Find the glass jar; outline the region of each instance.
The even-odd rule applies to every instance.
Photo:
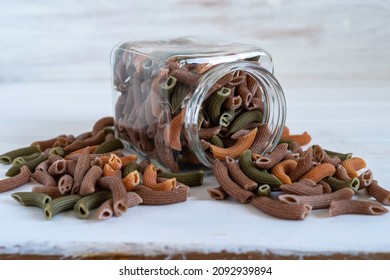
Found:
[[[273,149],[279,141],[286,120],[286,107],[284,95],[281,87],[273,75],[273,63],[270,55],[262,49],[254,46],[227,42],[212,42],[191,38],[180,38],[175,40],[128,42],[118,44],[113,50],[111,58],[112,80],[116,134],[125,144],[126,148],[133,152],[175,172],[183,168],[197,164],[212,168],[214,158],[224,159],[226,155],[236,158],[246,149],[254,149],[258,153],[264,155]]]

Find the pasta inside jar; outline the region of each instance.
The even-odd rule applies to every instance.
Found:
[[[286,108],[283,90],[273,75],[273,65],[270,55],[258,47],[232,43],[211,43],[189,38],[182,38],[170,41],[136,42],[123,43],[114,48],[112,55],[112,79],[114,99],[115,125],[117,137],[123,140],[128,149],[174,172],[178,172],[183,168],[196,165],[211,167],[215,159],[225,160],[226,156],[236,159],[248,148],[262,155],[272,150],[280,138],[286,118]]]

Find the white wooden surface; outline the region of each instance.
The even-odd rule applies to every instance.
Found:
[[[390,44],[390,6],[389,1],[262,1],[174,1],[77,1],[3,1],[0,6],[0,153],[29,143],[35,140],[48,138],[65,132],[75,134],[88,130],[96,119],[112,114],[109,78],[109,52],[118,41],[174,37],[186,35],[203,35],[257,44],[265,48],[273,55],[277,76],[285,91],[288,107],[287,124],[293,132],[309,131],[313,137],[313,142],[329,149],[351,152],[366,159],[375,176],[383,186],[390,188]],[[217,185],[212,176],[207,176],[205,186],[191,190],[189,202],[161,207],[141,206],[131,209],[122,217],[103,222],[79,220],[69,213],[55,217],[52,221],[45,221],[40,210],[20,207],[10,196],[11,192],[0,194],[0,254],[20,253],[69,255],[76,256],[92,253],[175,254],[189,252],[218,252],[222,250],[239,253],[254,251],[305,256],[313,254],[390,252],[388,233],[390,229],[390,216],[370,217],[350,215],[328,219],[326,210],[316,210],[307,220],[300,222],[281,221],[265,215],[248,205],[244,206],[233,201],[217,202],[208,199],[206,188]],[[6,167],[0,166],[0,178],[4,177]],[[20,189],[28,190],[32,185]]]

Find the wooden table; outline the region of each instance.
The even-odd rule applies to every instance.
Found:
[[[250,205],[242,205],[234,201],[214,201],[209,199],[206,189],[218,185],[212,175],[208,174],[202,187],[192,188],[187,202],[165,206],[138,206],[130,209],[121,217],[103,221],[93,219],[81,220],[75,217],[72,212],[65,212],[46,222],[41,209],[22,207],[10,197],[12,191],[0,194],[0,259],[37,258],[99,258],[164,259],[205,259],[209,258],[250,259],[390,259],[390,215],[376,216],[347,215],[330,218],[326,210],[315,210],[305,221],[287,221],[274,218],[262,213]],[[365,159],[378,181],[390,190],[390,86],[383,85],[376,87],[371,85],[364,87],[317,87],[305,86],[285,88],[288,110],[287,124],[293,133],[300,133],[306,130],[312,135],[313,143],[332,150],[351,152]],[[96,119],[112,114],[112,103],[108,81],[88,83],[67,83],[63,82],[0,84],[1,99],[0,122],[0,153],[29,144],[35,140],[49,138],[63,133],[77,134],[90,129]],[[0,179],[9,167],[0,165]],[[30,184],[16,190],[31,190]],[[358,196],[366,198],[364,192]]]

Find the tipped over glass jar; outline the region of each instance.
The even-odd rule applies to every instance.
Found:
[[[180,38],[175,40],[127,42],[119,44],[113,49],[111,58],[112,78],[116,136],[122,140],[128,150],[174,172],[178,172],[183,168],[199,165],[212,167],[215,157],[224,160],[226,156],[237,158],[244,150],[249,149],[263,155],[272,150],[277,144],[281,136],[286,118],[286,103],[282,88],[274,76],[271,56],[264,50],[255,46],[235,43],[219,42],[212,42],[191,38]]]

